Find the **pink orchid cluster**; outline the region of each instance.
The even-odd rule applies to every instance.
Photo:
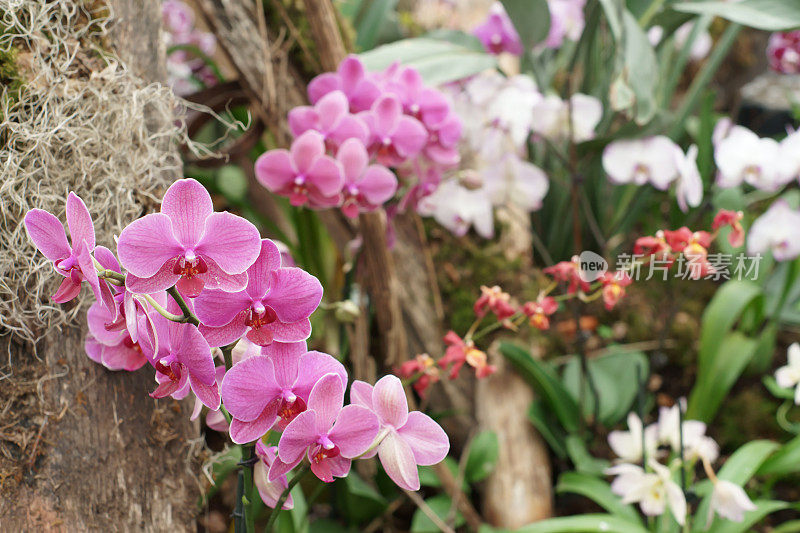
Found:
[[[800,30],[785,32],[776,32],[771,34],[768,43],[766,51],[770,66],[774,71],[785,74],[796,74],[800,73]]]
[[[351,392],[352,405],[343,406],[348,377],[343,365],[332,356],[306,349],[311,330],[310,315],[319,307],[323,290],[318,280],[301,269],[284,263],[277,245],[260,237],[257,228],[244,218],[225,212],[215,212],[208,192],[194,179],[177,180],[165,193],[159,213],[148,214],[125,227],[117,238],[117,254],[96,243],[93,221],[83,201],[71,192],[66,201],[66,218],[71,240],[56,215],[34,208],[26,214],[24,224],[31,240],[64,279],[52,299],[63,304],[77,297],[86,281],[97,299],[87,312],[89,331],[85,345],[88,357],[112,370],[136,370],[148,363],[154,369],[156,384],[151,397],[183,399],[192,392],[196,399],[192,419],[207,407],[209,427],[228,432],[234,444],[255,443],[259,465],[253,473],[265,504],[275,506],[287,483],[285,475],[306,457],[313,472],[325,482],[348,475],[352,459],[377,454],[389,476],[400,486],[411,491],[420,488],[416,465],[441,462],[449,450],[449,440],[439,425],[423,413],[409,411],[402,385],[395,376],[384,377],[374,386],[356,381]],[[277,448],[269,448],[262,437],[272,430],[282,432]],[[215,364],[215,357],[223,357],[225,364]]]
[[[268,151],[257,159],[255,169],[258,180],[272,192],[288,197],[292,205],[316,208],[340,207],[346,216],[355,217],[360,213],[373,211],[392,199],[400,188],[404,191],[399,207],[415,206],[420,199],[432,193],[438,185],[443,171],[459,163],[457,145],[461,137],[461,122],[443,93],[426,85],[416,69],[395,64],[380,73],[368,73],[357,56],[350,55],[340,65],[336,72],[319,75],[307,86],[311,105],[293,108],[288,115],[289,126],[295,138],[289,150],[279,149]]]
[[[162,4],[162,17],[166,43],[168,47],[181,45],[195,47],[208,56],[213,55],[216,49],[216,37],[211,33],[202,31],[195,28],[195,16],[191,7],[181,0],[164,0]],[[203,86],[210,86],[215,84],[217,79],[208,65],[201,59],[194,56],[189,50],[176,50],[168,55],[167,60],[168,82],[176,94],[182,96],[195,92]]]

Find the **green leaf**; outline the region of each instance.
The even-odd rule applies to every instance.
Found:
[[[772,513],[789,507],[788,503],[782,501],[768,500],[755,500],[756,509],[745,513],[743,522],[735,522],[717,517],[714,520],[710,529],[707,529],[708,533],[744,533],[750,531],[753,526],[761,522],[765,516]]]
[[[367,0],[366,11],[356,27],[357,32],[356,45],[360,50],[368,50],[373,48],[377,43],[380,31],[385,23],[392,13],[399,0]]]
[[[483,431],[474,437],[469,447],[469,455],[466,462],[465,469],[465,476],[468,481],[472,483],[480,481],[486,478],[493,470],[497,462],[499,451],[499,446],[497,435],[491,431]]]
[[[610,532],[619,533],[645,533],[649,531],[635,522],[609,514],[586,514],[581,515],[549,519],[518,528],[515,533],[606,533]]]
[[[532,403],[528,412],[528,416],[530,421],[543,437],[550,447],[553,452],[560,458],[565,458],[567,454],[566,451],[564,430],[549,416],[551,413],[546,408],[541,400],[537,398]]]
[[[548,408],[553,411],[567,432],[576,432],[579,425],[579,413],[577,404],[574,399],[564,386],[553,369],[547,364],[532,358],[529,353],[518,346],[507,343],[501,343],[500,351],[514,366],[520,374],[537,392],[542,398]]]
[[[611,464],[606,460],[593,457],[588,451],[585,443],[581,438],[576,435],[569,435],[566,439],[566,444],[567,452],[578,473],[586,474],[592,476],[602,476],[604,472]]]
[[[765,461],[778,447],[777,443],[766,440],[755,440],[744,445],[731,455],[717,474],[718,478],[743,486],[751,479]],[[710,504],[710,490],[706,490],[707,494],[703,499],[695,515],[694,531],[705,531],[708,511]]]
[[[221,193],[229,200],[235,202],[240,202],[246,199],[248,188],[248,180],[240,166],[233,165],[225,165],[219,169],[216,178],[217,186]]]
[[[422,486],[435,487],[441,487],[442,485],[441,481],[432,466],[419,466],[419,473],[420,483]],[[458,474],[458,464],[452,457],[448,456],[443,460],[445,464],[451,472],[454,478],[457,478]],[[465,478],[462,488],[463,491],[468,492],[469,490],[469,486]]]
[[[783,445],[773,454],[766,460],[761,465],[757,472],[760,475],[786,475],[800,472],[800,436],[798,436]]]
[[[590,499],[610,513],[633,523],[641,524],[641,520],[636,509],[630,505],[622,503],[620,498],[612,492],[609,484],[604,481],[593,476],[574,472],[566,472],[559,477],[556,489],[556,493],[570,493],[582,495]]]
[[[368,70],[382,70],[398,60],[402,64],[415,67],[429,85],[437,85],[461,79],[496,66],[496,59],[492,56],[447,41],[428,38],[411,38],[378,47],[359,56]]]
[[[656,55],[647,36],[631,13],[626,10],[623,14],[623,25],[625,32],[624,65],[624,73],[627,85],[631,88],[635,96],[635,112],[633,116],[636,124],[643,125],[650,121],[656,113],[656,88],[658,84],[658,71]]]
[[[599,0],[602,7],[611,32],[615,40],[619,43],[622,36],[622,27],[621,16],[624,4],[620,2],[616,2],[613,0]]]
[[[763,302],[763,292],[761,287],[752,281],[744,280],[734,280],[724,283],[721,288],[717,290],[712,300],[706,308],[703,314],[701,327],[700,348],[698,359],[698,373],[702,373],[714,364],[714,359],[717,355],[720,341],[733,327],[748,307]]]
[[[532,49],[535,45],[545,40],[549,32],[551,19],[548,6],[547,0],[500,0],[519,35],[524,48],[528,50]]]
[[[414,533],[439,533],[440,530],[421,509],[417,509],[413,515],[410,532]],[[434,513],[444,521],[446,520],[451,506],[451,498],[445,494],[441,494],[425,500],[425,501]],[[463,525],[465,521],[462,515],[457,512],[454,526],[457,528]]]
[[[336,496],[340,506],[349,523],[356,524],[366,522],[382,513],[385,509],[387,504],[386,499],[352,470],[347,477],[337,482]]]
[[[713,358],[711,367],[702,372],[698,371],[696,383],[690,395],[686,418],[710,422],[716,413],[725,397],[749,363],[753,357],[758,346],[758,342],[737,331],[725,336],[719,344]]]
[[[734,384],[754,355],[759,346],[759,340],[750,338],[740,332],[731,332],[735,324],[751,310],[755,323],[760,323],[763,312],[764,297],[762,288],[756,283],[746,280],[733,280],[724,284],[717,292],[703,314],[698,365],[697,380],[690,397],[687,413],[687,417],[708,422],[715,414],[724,397]]]
[[[620,346],[620,351],[609,353],[587,361],[588,370],[597,391],[600,401],[599,416],[602,423],[607,426],[612,426],[626,416],[636,397],[639,387],[636,377],[638,366],[641,377],[649,375],[649,366],[647,357],[641,351],[624,352]],[[580,396],[580,360],[573,356],[564,367],[563,383],[575,399]],[[588,382],[584,382],[584,417],[594,414],[594,398]]]
[[[770,31],[780,31],[794,29],[800,26],[800,3],[786,0],[742,0],[738,2],[724,2],[720,1],[704,2],[685,2],[674,5],[675,10],[691,13],[715,15],[740,24],[758,29]]]

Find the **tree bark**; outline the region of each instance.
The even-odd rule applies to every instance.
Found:
[[[189,406],[170,400],[155,401],[147,396],[154,386],[152,374],[145,369],[134,373],[109,371],[87,358],[83,345],[85,322],[61,331],[50,331],[36,348],[16,343],[6,332],[0,332],[0,351],[9,355],[12,373],[0,383],[0,514],[0,531],[194,531],[199,495],[199,470],[194,463],[197,426],[189,421]],[[117,54],[136,74],[150,81],[165,80],[164,52],[159,35],[161,20],[159,0],[112,0],[116,21],[110,37]]]

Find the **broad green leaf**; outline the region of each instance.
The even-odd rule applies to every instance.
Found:
[[[698,373],[702,373],[713,365],[713,360],[717,355],[720,341],[733,327],[748,306],[763,302],[763,292],[761,287],[756,283],[746,280],[734,280],[724,283],[721,288],[717,290],[712,300],[706,308],[703,314],[700,341],[700,349],[698,357]]]
[[[800,533],[800,520],[793,520],[781,524],[772,529],[770,533]]]
[[[362,50],[367,50],[371,49],[377,44],[379,35],[383,25],[390,16],[397,4],[399,0],[367,0],[363,17],[358,21],[357,28],[356,46]]]
[[[359,55],[368,70],[382,70],[397,61],[404,65],[412,66],[418,69],[427,84],[437,85],[461,79],[496,66],[496,59],[492,56],[447,41],[428,38],[411,38],[378,47]]]
[[[358,524],[368,521],[381,513],[385,510],[387,503],[384,497],[371,486],[361,479],[355,472],[351,471],[349,475],[341,480],[337,481],[337,487],[336,494],[339,506],[343,510],[348,522],[352,524]]]
[[[432,466],[419,466],[419,476],[421,486],[436,487],[441,487],[442,483]],[[455,479],[458,475],[458,464],[452,457],[448,456],[444,458],[444,463],[448,468]],[[469,493],[469,484],[465,478],[462,489],[465,493]]]
[[[239,166],[231,165],[225,165],[219,169],[216,180],[218,188],[225,198],[234,202],[240,202],[246,199],[248,188],[248,182],[243,170]]]
[[[784,444],[767,459],[761,465],[757,472],[760,475],[786,475],[795,473],[800,471],[800,436],[798,436]]]
[[[745,513],[743,522],[735,522],[717,517],[716,516],[710,529],[707,530],[708,533],[744,533],[750,531],[753,525],[760,524],[764,517],[772,513],[789,507],[788,503],[782,501],[766,500],[755,500],[756,509]]]
[[[410,531],[413,533],[438,533],[441,531],[426,514],[421,509],[417,509],[413,516]],[[451,507],[451,500],[449,496],[445,494],[441,494],[425,500],[425,501],[434,513],[445,522]],[[457,528],[464,524],[465,520],[461,514],[457,512],[454,526]]]
[[[690,395],[686,418],[707,422],[711,421],[728,393],[752,359],[758,346],[758,341],[736,331],[725,336],[717,346],[709,366],[705,367],[703,371],[698,371],[696,383]]]
[[[619,42],[622,35],[622,26],[621,17],[624,6],[623,2],[618,2],[614,0],[600,0],[600,2],[610,29],[615,40]]]
[[[744,445],[731,455],[717,474],[718,478],[732,482],[743,487],[751,479],[765,461],[775,450],[779,446],[775,442],[764,440],[755,440]],[[707,515],[710,504],[710,483],[705,491],[698,490],[698,493],[706,493],[695,515],[694,531],[705,531]]]
[[[466,462],[465,469],[465,476],[468,481],[472,483],[480,481],[486,478],[493,470],[497,462],[499,451],[499,446],[497,435],[491,431],[483,431],[474,437],[469,447],[469,455]]]
[[[626,10],[623,14],[623,25],[625,33],[625,41],[624,56],[625,60],[624,71],[627,84],[632,90],[635,96],[635,112],[633,116],[636,124],[643,125],[649,122],[656,113],[656,88],[658,84],[658,71],[656,55],[647,36],[631,13]]]
[[[613,352],[587,361],[589,374],[593,381],[600,401],[599,416],[601,422],[607,426],[612,426],[626,416],[637,395],[639,387],[636,377],[638,366],[641,377],[649,375],[649,366],[647,357],[640,351],[624,352],[621,347],[619,352]],[[580,360],[574,356],[564,367],[563,382],[574,398],[579,398],[581,381],[580,370]],[[594,414],[594,397],[588,382],[584,380],[585,416]]]
[[[537,44],[545,40],[549,32],[550,26],[550,15],[547,0],[501,0],[504,7],[520,37],[522,43],[526,50],[530,50]]]
[[[500,351],[515,367],[520,374],[536,391],[542,398],[547,407],[553,411],[560,422],[567,432],[576,432],[579,425],[579,416],[578,407],[575,401],[551,367],[545,363],[532,358],[529,353],[518,346],[507,343],[501,343]]]
[[[471,34],[459,30],[445,29],[436,29],[424,35],[424,38],[434,39],[448,42],[479,53],[484,53],[484,47],[478,38]]]
[[[649,531],[635,522],[609,514],[586,514],[574,516],[555,518],[534,523],[516,530],[516,533],[606,533],[610,532],[619,533],[645,533]]]
[[[641,524],[641,520],[636,509],[630,505],[622,503],[620,497],[612,493],[609,484],[604,481],[593,476],[574,472],[566,472],[559,477],[556,489],[556,493],[570,493],[582,495],[590,499],[610,513],[636,524]]]
[[[550,413],[541,400],[537,398],[532,403],[528,412],[528,416],[531,422],[543,437],[550,447],[553,452],[560,458],[565,458],[567,454],[566,450],[564,430],[558,426],[557,422],[551,420]]]
[[[566,439],[566,446],[567,452],[578,473],[594,476],[602,476],[604,472],[610,465],[609,461],[593,457],[588,451],[585,443],[581,438],[576,435],[569,435]]]
[[[674,5],[673,9],[690,13],[715,15],[740,24],[758,29],[770,31],[778,31],[794,29],[800,26],[800,3],[793,0],[742,0],[738,2],[713,1],[709,2],[684,2]]]

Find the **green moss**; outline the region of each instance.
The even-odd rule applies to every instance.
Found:
[[[15,47],[11,47],[8,51],[0,50],[0,87],[2,87],[0,94],[3,98],[13,103],[17,101],[19,97],[20,90],[23,84],[23,80],[18,67],[18,51]],[[7,29],[0,24],[0,34],[5,33]],[[0,20],[2,20],[3,11],[0,11]]]

